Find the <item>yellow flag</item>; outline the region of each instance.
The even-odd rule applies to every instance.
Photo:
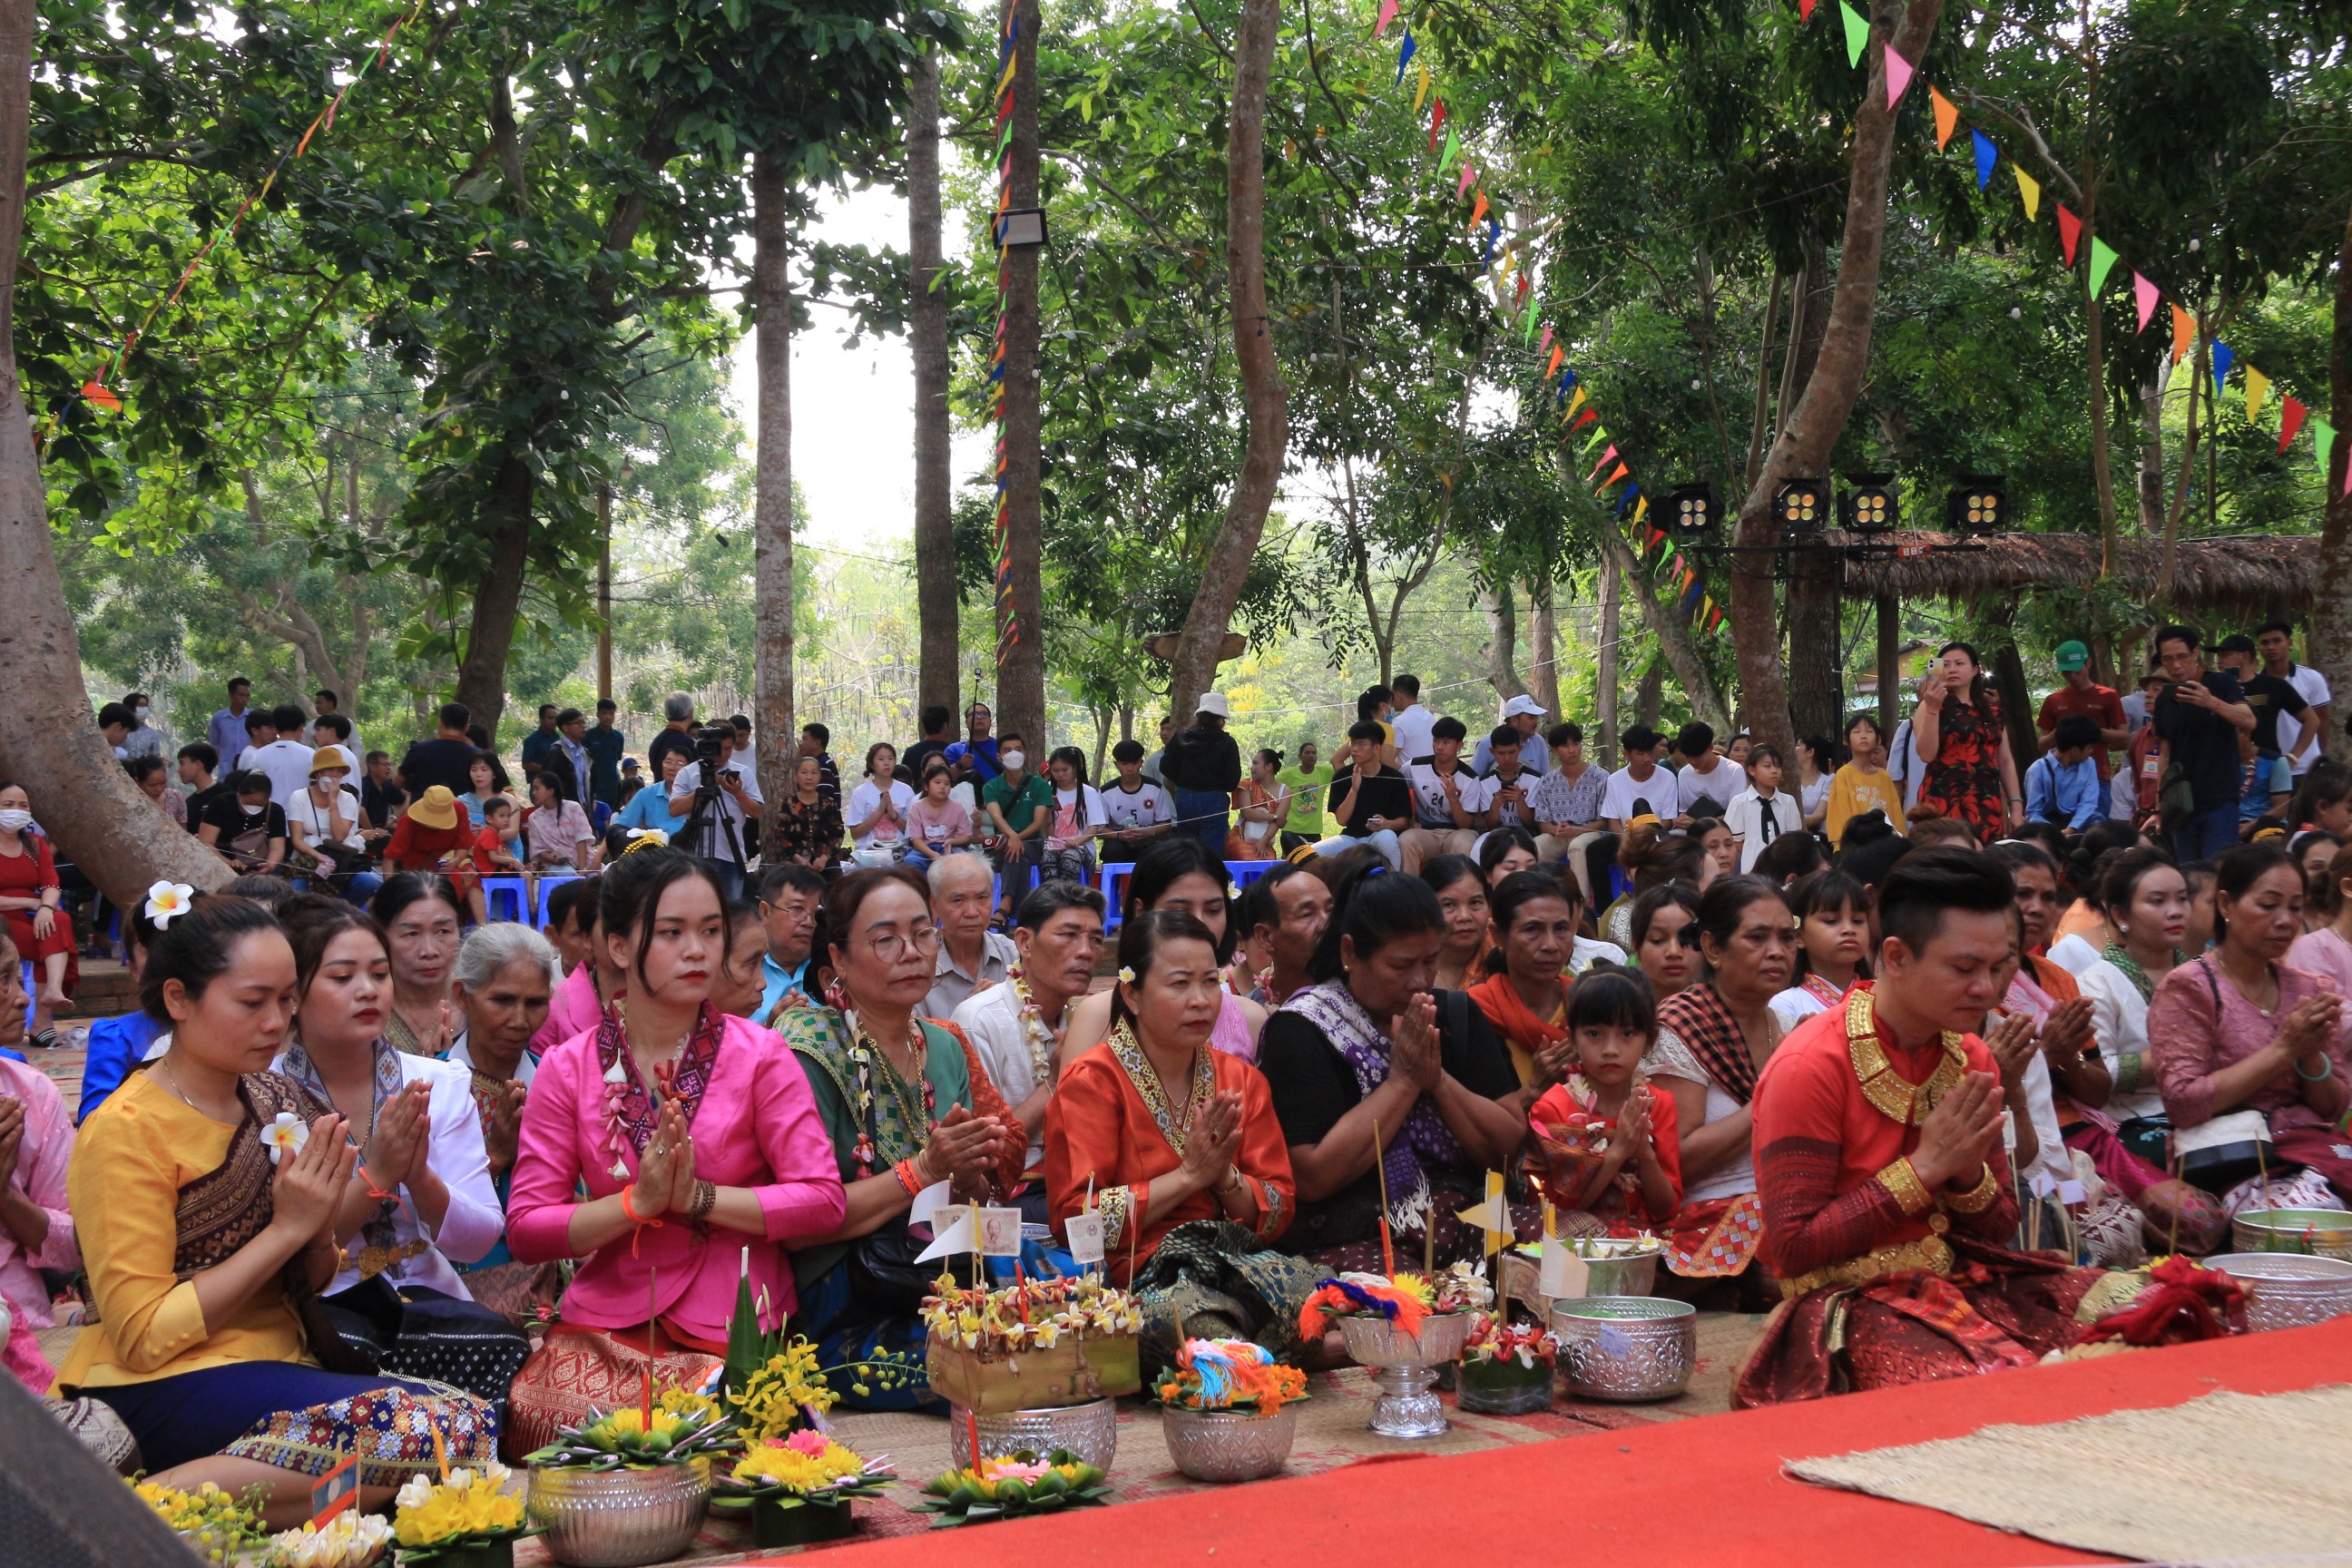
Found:
[[[1633,520],[1635,524],[1641,522],[1650,504],[1648,496],[1644,495],[1639,500]]]
[[[1431,74],[1424,64],[1418,71],[1416,93],[1412,105],[1412,114],[1418,116],[1432,85]]]
[[[2038,219],[2038,209],[2042,193],[2040,184],[2024,172],[2021,166],[2012,163],[2011,167],[2021,192],[2022,202],[2030,222]]]
[[[1587,400],[1587,391],[1583,385],[1580,384],[1575,389],[1574,395],[1568,406],[1567,416],[1572,418],[1581,405]]]
[[[2246,414],[2250,423],[2256,422],[2266,399],[2270,385],[2269,378],[2251,366],[2246,366],[2244,374]]]

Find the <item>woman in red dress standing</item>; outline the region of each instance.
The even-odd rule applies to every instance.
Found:
[[[42,1046],[53,1044],[52,1010],[67,1004],[72,983],[73,936],[70,920],[58,909],[61,887],[48,840],[32,829],[30,796],[20,784],[0,783],[0,915],[4,913],[17,952],[32,968],[26,989],[33,994],[32,1043]]]
[[[1912,721],[1915,745],[1926,766],[1914,816],[1942,815],[1968,824],[1980,845],[1990,845],[2022,821],[2022,797],[2015,762],[2001,717],[1998,697],[1972,646],[1956,641],[1940,649],[1937,666],[1922,682],[1919,703]]]

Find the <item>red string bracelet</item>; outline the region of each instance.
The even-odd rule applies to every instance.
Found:
[[[625,1215],[637,1228],[632,1232],[632,1258],[637,1258],[639,1239],[644,1227],[663,1228],[664,1221],[658,1217],[643,1217],[636,1214],[630,1202],[631,1186],[624,1186],[619,1193]]]

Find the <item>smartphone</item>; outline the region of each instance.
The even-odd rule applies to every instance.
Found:
[[[2159,689],[2159,700],[2176,700],[2182,682],[2167,682]]]

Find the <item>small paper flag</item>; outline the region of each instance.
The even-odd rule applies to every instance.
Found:
[[[1999,160],[1998,151],[1994,144],[1982,132],[1971,129],[1978,186],[1981,192],[1987,186]]]
[[[1456,199],[1461,199],[1467,192],[1475,176],[1475,167],[1465,160],[1457,185]],[[1453,141],[1453,134],[1449,132],[1449,146]]]
[[[1482,271],[1491,267],[1496,251],[1501,226],[1500,219],[1496,217],[1488,219],[1488,228],[1481,265]],[[1486,206],[1486,198],[1482,190],[1479,196],[1477,210],[1483,212]]]
[[[1884,51],[1887,104],[1890,111],[1904,95],[1915,72],[1915,68],[1889,45]]]
[[[1937,131],[1937,144],[1939,152],[1944,150],[1957,129],[1958,111],[1955,104],[1931,85],[1930,89],[1932,106]]]
[[[1597,408],[1587,407],[1582,415],[1575,419],[1570,426],[1571,433],[1587,424],[1597,420]],[[1606,431],[1596,431],[1594,439],[1598,439]],[[1588,441],[1586,448],[1588,451],[1591,443]]]
[[[123,405],[118,395],[95,379],[83,384],[79,394],[82,398],[92,405],[118,413],[121,411]]]
[[[2119,258],[2118,253],[2101,237],[2095,236],[2092,240],[2089,270],[2089,288],[2091,295],[2095,298],[2101,291],[2104,282]]]
[[[1588,476],[1588,484],[1591,481],[1608,463],[1618,456],[1618,450],[1613,442],[1603,453],[1601,457],[1593,466]]]
[[[1437,147],[1439,132],[1444,127],[1447,117],[1447,112],[1441,97],[1433,104],[1429,142],[1429,150],[1433,152]],[[1426,67],[1423,68],[1423,82],[1427,83]],[[1419,104],[1417,100],[1414,111],[1418,112]]]
[[[2196,324],[2193,317],[2175,302],[2171,307],[2174,340],[2171,355],[2171,362],[2177,365],[2189,353],[2196,335]]]
[[[2038,211],[2042,192],[2041,185],[2020,166],[2012,163],[2011,167],[2029,221],[2038,220]]]
[[[2151,319],[2160,300],[2160,289],[2142,274],[2135,271],[2133,276],[2135,298],[2137,310],[2137,326],[2135,331],[2144,331]]]
[[[1417,116],[1433,85],[1431,75],[1425,64],[1417,68],[1417,83],[1412,112]],[[1434,148],[1437,123],[1433,121],[1430,136],[1431,149]]]
[[[1808,24],[1818,0],[1800,0],[1801,22]]]
[[[1482,187],[1477,193],[1469,222],[1474,227],[1485,218],[1488,209],[1488,200]]]
[[[1614,484],[1619,480],[1627,477],[1629,470],[1628,466],[1621,460],[1616,468],[1601,483],[1602,489]]]
[[[1375,33],[1376,38],[1383,34],[1386,27],[1394,20],[1399,11],[1398,0],[1382,0],[1376,22]]]
[[[1638,525],[1642,522],[1649,508],[1649,497],[1643,495],[1633,512],[1633,522]]]
[[[2296,398],[2290,395],[2284,396],[2282,430],[2276,451],[2283,456],[2305,420],[2308,408]]]
[[[1549,379],[1557,373],[1564,357],[1564,346],[1556,346],[1552,348],[1550,357],[1544,373],[1546,379]],[[1547,328],[1547,339],[1549,331]]]
[[[2268,377],[2253,367],[2248,366],[2244,374],[2246,414],[2249,423],[2256,422],[2268,395],[2271,384]]]
[[[1417,49],[1417,43],[1408,27],[1403,37],[1395,80],[1392,86],[1401,84],[1405,68]]]
[[[1454,129],[1450,126],[1446,130],[1439,170],[1441,176],[1445,174],[1456,159],[1462,157],[1462,150]]]
[[[1839,0],[1843,25],[1850,67],[1858,67],[1869,38],[1869,23],[1847,0]]]
[[[2062,242],[2062,253],[2065,265],[2070,268],[2074,266],[2082,228],[2081,220],[2063,203],[2054,204],[2055,214]]]
[[[2331,475],[2333,452],[2336,437],[2336,429],[2325,420],[2315,416],[2309,422],[2315,435],[2315,452],[2323,485],[2327,482]]]
[[[2221,385],[2225,384],[2235,358],[2234,353],[2225,344],[2215,339],[2212,348],[2213,376],[2217,392]]]
[[[1541,353],[1550,345],[1554,331],[1553,327],[1549,324],[1546,324],[1543,329],[1540,341],[1538,346],[1538,352]],[[1556,358],[1553,363],[1555,369],[1558,363]],[[1548,371],[1548,375],[1551,373]]]
[[[1585,402],[1587,395],[1586,389],[1580,385],[1575,389],[1575,395],[1569,405],[1569,413],[1572,416],[1580,405]]]

